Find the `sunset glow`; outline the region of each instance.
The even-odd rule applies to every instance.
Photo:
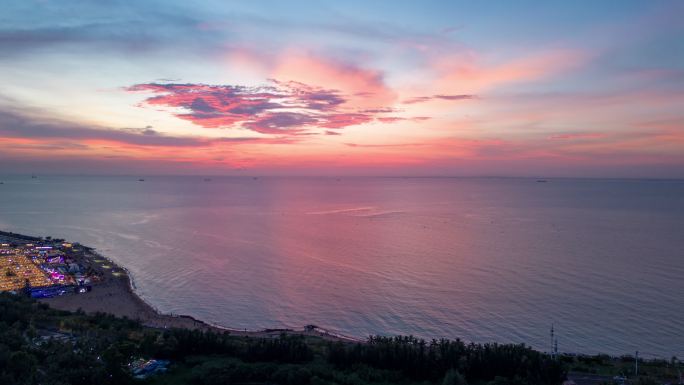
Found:
[[[450,175],[654,177],[684,177],[684,8],[682,1],[536,3],[380,2],[370,5],[360,2],[203,2],[201,6],[185,2],[95,2],[9,1],[0,17],[0,162],[7,173],[215,174],[226,175]]]

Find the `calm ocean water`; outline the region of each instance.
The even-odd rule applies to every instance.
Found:
[[[549,350],[549,325],[556,323],[559,351],[622,354],[637,351],[646,356],[684,356],[684,181],[554,180],[541,184],[532,179],[438,178],[213,178],[209,183],[198,177],[147,177],[143,183],[136,177],[14,177],[0,178],[0,229],[38,235],[50,235],[89,244],[130,270],[140,294],[160,311],[191,315],[209,322],[233,328],[298,327],[311,323],[360,338],[370,334],[411,334],[428,338],[449,337],[478,342],[523,342],[542,350]]]

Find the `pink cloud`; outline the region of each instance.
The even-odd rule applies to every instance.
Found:
[[[304,51],[297,49],[285,48],[278,52],[265,52],[244,46],[229,46],[226,53],[227,65],[240,71],[247,70],[265,78],[272,78],[314,85],[323,85],[327,88],[338,90],[348,96],[347,106],[359,109],[370,109],[391,106],[396,100],[398,96],[396,92],[385,83],[384,73],[379,70],[364,67],[346,60]]]
[[[383,72],[362,67],[346,62],[330,58],[293,51],[288,51],[279,57],[272,73],[275,78],[297,81],[308,84],[324,84],[328,87],[339,90],[349,96],[348,105],[357,108],[374,108],[390,106],[396,101],[397,95],[392,89],[385,84]]]
[[[340,129],[351,126],[372,122],[395,109],[381,105],[371,109],[358,109],[352,101],[359,95],[350,95],[339,90],[319,88],[293,81],[283,82],[271,79],[268,86],[248,87],[236,85],[172,84],[151,83],[134,85],[126,89],[131,92],[141,92],[157,94],[144,100],[142,105],[175,108],[175,116],[206,128],[243,128],[265,134],[281,134],[296,135],[311,134],[315,128],[327,128]]]
[[[562,140],[583,139],[600,138],[606,135],[599,133],[566,133],[564,134],[559,134],[553,135],[548,137],[548,139],[553,140]]]
[[[366,123],[373,121],[374,117],[371,115],[360,113],[342,113],[338,114],[329,115],[326,117],[326,121],[320,124],[321,127],[332,128],[342,128],[355,125]]]
[[[474,56],[446,56],[433,59],[431,65],[438,75],[435,88],[449,92],[454,89],[472,93],[494,88],[498,86],[510,83],[536,81],[570,69],[586,61],[586,54],[572,50],[557,50],[544,52],[494,65],[484,64]]]
[[[400,117],[379,117],[378,120],[383,123],[392,123],[406,120],[406,118]]]

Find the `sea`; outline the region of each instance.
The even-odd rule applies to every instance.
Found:
[[[137,293],[160,312],[189,315],[213,324],[235,329],[300,328],[309,323],[351,337],[364,338],[370,335],[411,335],[428,339],[448,338],[480,343],[523,343],[543,351],[550,351],[552,324],[559,352],[621,355],[639,353],[641,357],[684,357],[684,180],[633,180],[494,178],[402,178],[350,177],[330,178],[296,177],[40,176],[0,176],[0,230],[63,238],[93,247],[130,271]]]

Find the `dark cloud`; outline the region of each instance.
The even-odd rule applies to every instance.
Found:
[[[284,138],[264,138],[250,137],[228,138],[210,138],[167,136],[160,133],[148,126],[141,128],[127,128],[117,129],[97,127],[90,127],[76,123],[55,119],[36,116],[35,113],[10,111],[0,109],[0,137],[11,138],[46,139],[53,140],[62,147],[68,145],[73,147],[84,141],[108,141],[131,145],[157,147],[206,147],[218,143],[274,143],[281,144],[294,142],[294,139]]]
[[[402,111],[391,107],[387,107],[385,108],[368,109],[360,111],[360,112],[364,113],[378,114],[391,113],[395,113],[400,112]]]
[[[159,48],[159,42],[149,36],[143,39],[126,34],[131,30],[124,25],[110,30],[114,26],[107,24],[87,24],[83,25],[63,27],[59,26],[31,29],[0,30],[0,50],[7,55],[27,52],[39,49],[55,49],[58,45],[63,51],[65,47],[73,48],[92,49],[92,46],[97,46],[99,50],[106,49],[112,49],[126,51],[147,51]]]
[[[135,5],[136,11],[131,13],[132,6],[128,4],[107,2],[99,3],[80,2],[67,4],[41,5],[27,1],[3,4],[3,15],[10,15],[7,19],[0,18],[0,52],[7,56],[14,54],[46,49],[63,51],[68,50],[103,50],[149,52],[183,44],[188,47],[202,47],[198,42],[207,39],[204,35],[192,34],[197,23],[195,17],[186,12],[182,12],[172,4],[159,7],[141,3]]]
[[[3,2],[3,7],[0,13],[0,52],[6,54],[46,48],[64,50],[65,46],[104,49],[145,51],[172,49],[176,50],[214,52],[225,47],[227,43],[245,41],[245,36],[239,32],[259,26],[269,39],[259,42],[268,49],[276,48],[284,36],[297,33],[354,36],[362,38],[397,43],[407,39],[407,30],[404,26],[391,23],[363,23],[350,19],[323,22],[316,20],[289,20],[283,17],[272,17],[231,10],[228,20],[225,13],[215,11],[215,7],[203,7],[192,3],[156,2],[135,2],[115,1],[89,2],[65,0],[51,4],[36,4],[32,1]],[[436,36],[411,31],[409,39],[423,42],[434,41]]]
[[[411,104],[427,102],[434,100],[448,100],[452,101],[474,99],[478,97],[476,95],[463,94],[459,95],[441,95],[423,96],[413,97],[403,101],[403,104]]]
[[[458,100],[471,99],[475,98],[475,95],[435,95],[432,97],[436,99],[449,100]]]
[[[123,128],[120,130],[142,135],[147,135],[152,136],[159,135],[161,134],[157,131],[152,128],[154,127],[147,125],[149,126],[147,126],[143,128]]]
[[[291,129],[312,124],[317,122],[316,119],[306,114],[290,112],[277,112],[273,113],[267,114],[245,124],[246,127],[257,132],[269,134],[280,134],[289,130],[290,133],[296,133],[300,131]]]

